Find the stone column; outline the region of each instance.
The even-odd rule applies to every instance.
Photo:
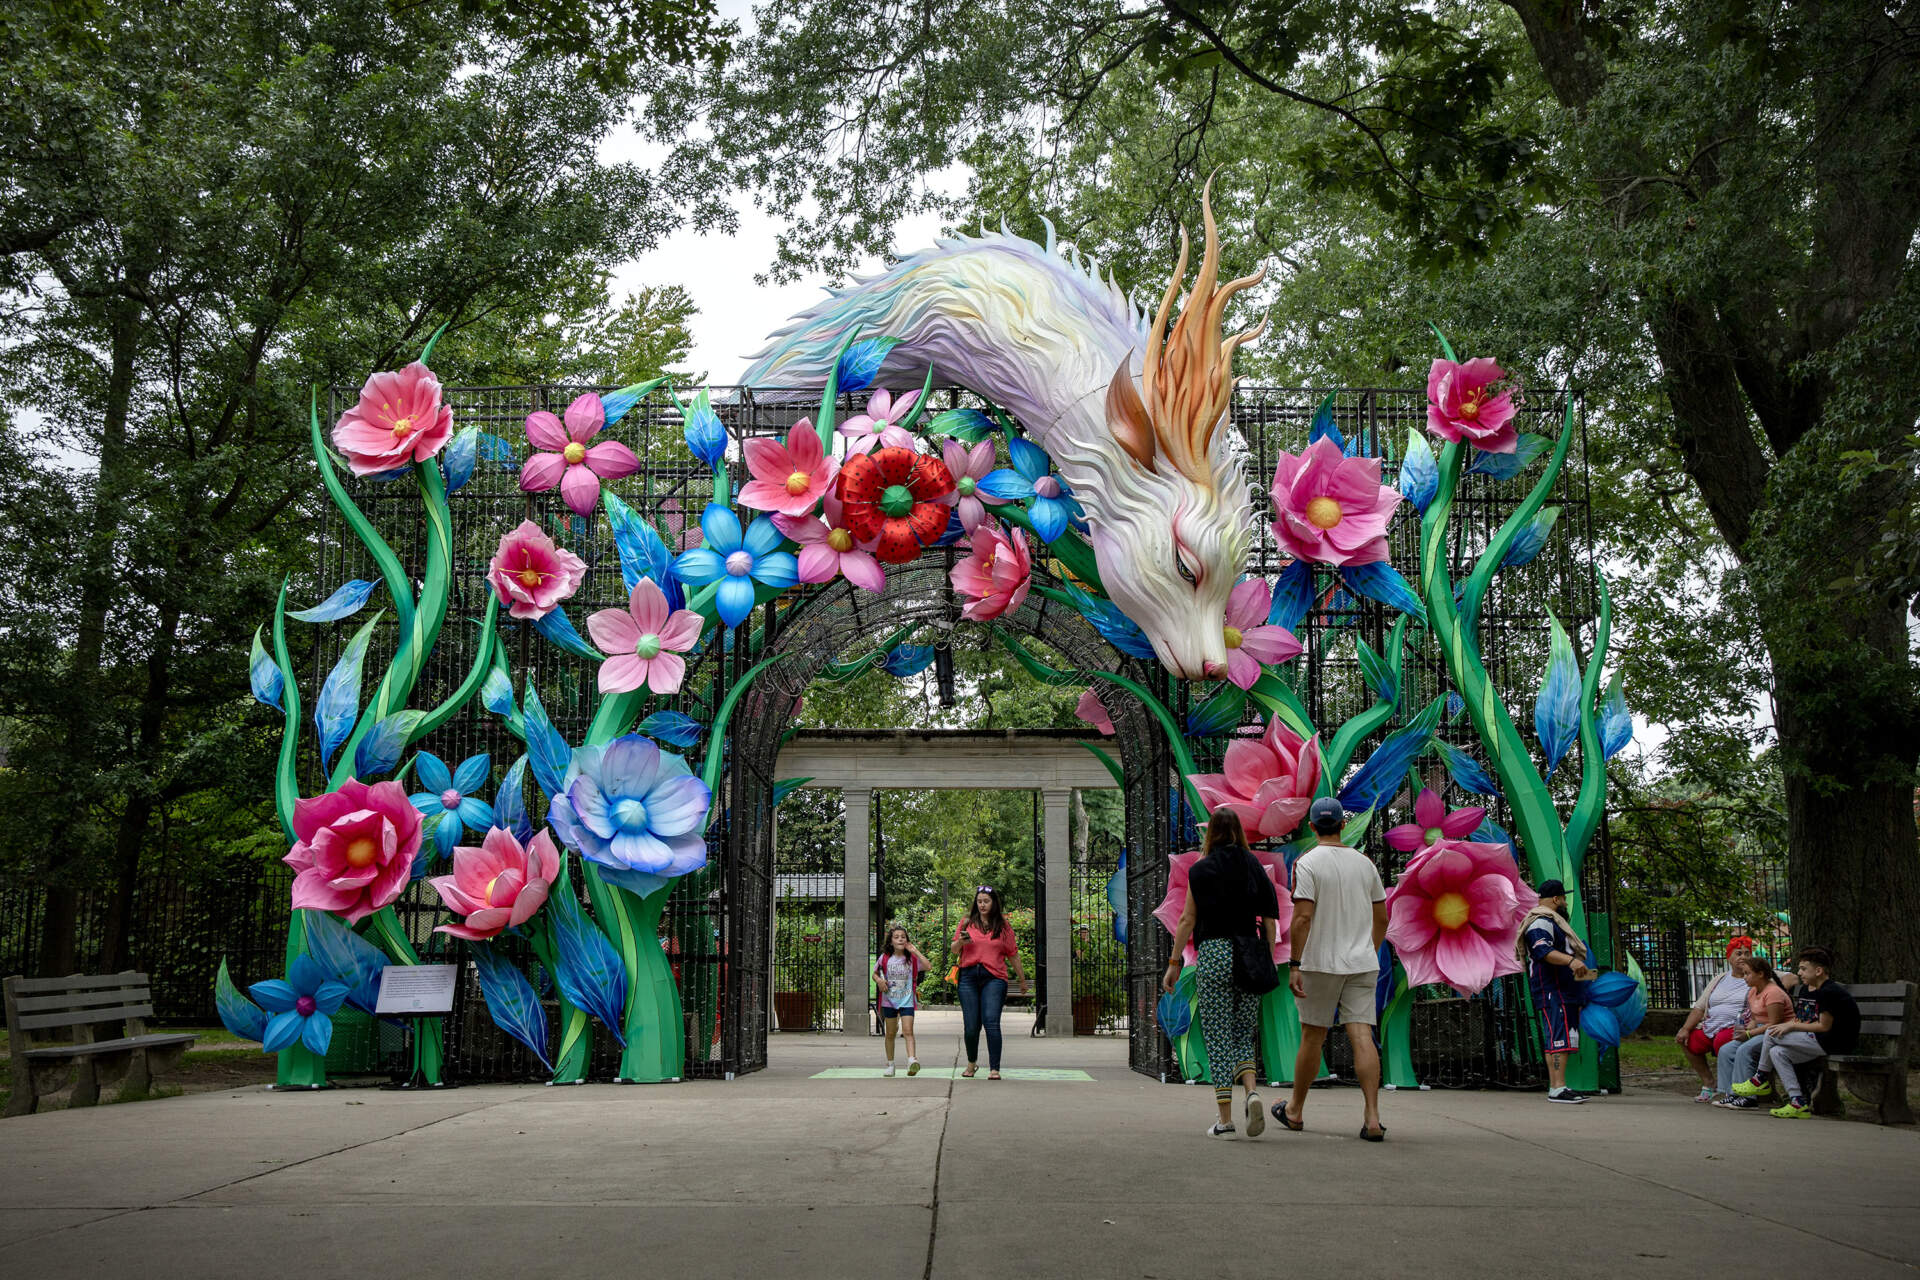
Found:
[[[855,1036],[869,1034],[868,1014],[871,983],[867,964],[870,928],[870,894],[871,878],[870,823],[871,789],[843,789],[846,848],[843,885],[844,899],[844,1035]]]
[[[1045,940],[1047,960],[1046,989],[1047,1016],[1044,1029],[1047,1036],[1072,1036],[1073,1024],[1071,1005],[1072,969],[1070,808],[1072,795],[1071,789],[1047,789],[1042,792],[1043,806],[1044,879],[1046,899]]]

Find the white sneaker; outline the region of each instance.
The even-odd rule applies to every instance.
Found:
[[[1573,1104],[1581,1104],[1585,1101],[1583,1097],[1569,1088],[1563,1087],[1549,1091],[1546,1096],[1547,1100],[1554,1103]]]
[[[893,1077],[897,1073],[893,1062],[889,1061],[886,1066],[883,1072],[883,1077]]]
[[[907,1075],[911,1077],[917,1074],[921,1066],[917,1059],[909,1058],[907,1070]]]

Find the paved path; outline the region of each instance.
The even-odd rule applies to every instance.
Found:
[[[1160,1085],[1127,1072],[1121,1040],[1008,1040],[1007,1066],[1085,1070],[1090,1082],[956,1080],[934,1070],[910,1078],[811,1078],[824,1069],[878,1065],[877,1041],[775,1036],[772,1069],[734,1082],[634,1088],[475,1087],[428,1095],[346,1090],[297,1097],[247,1089],[0,1121],[0,1258],[9,1277],[183,1276],[618,1277],[1095,1277],[1573,1275],[1863,1277],[1920,1272],[1920,1134],[1862,1124],[1744,1117],[1650,1092],[1559,1108],[1534,1095],[1441,1092],[1388,1095],[1388,1144],[1358,1142],[1359,1097],[1347,1089],[1314,1092],[1304,1135],[1271,1126],[1261,1140],[1208,1141],[1209,1091]],[[925,1043],[928,1066],[952,1067],[955,1042],[942,1033]]]

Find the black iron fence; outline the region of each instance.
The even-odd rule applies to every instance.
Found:
[[[1127,921],[1114,905],[1126,903],[1126,852],[1117,842],[1094,839],[1084,856],[1077,856],[1070,872],[1071,908],[1071,986],[1074,1035],[1121,1033],[1128,1029],[1127,984]]]

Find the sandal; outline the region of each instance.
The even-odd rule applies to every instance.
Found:
[[[960,1072],[962,1078],[973,1078],[977,1072],[977,1065],[971,1064]]]
[[[1274,1103],[1270,1110],[1273,1117],[1285,1128],[1294,1132],[1300,1132],[1304,1130],[1304,1120],[1295,1121],[1290,1118],[1288,1112],[1287,1101]]]
[[[1370,1131],[1363,1125],[1359,1136],[1364,1140],[1371,1142],[1384,1142],[1387,1134],[1383,1124],[1377,1131]]]
[[[1001,1072],[997,1069],[991,1069],[987,1078],[991,1081],[997,1081],[1002,1079]]]

